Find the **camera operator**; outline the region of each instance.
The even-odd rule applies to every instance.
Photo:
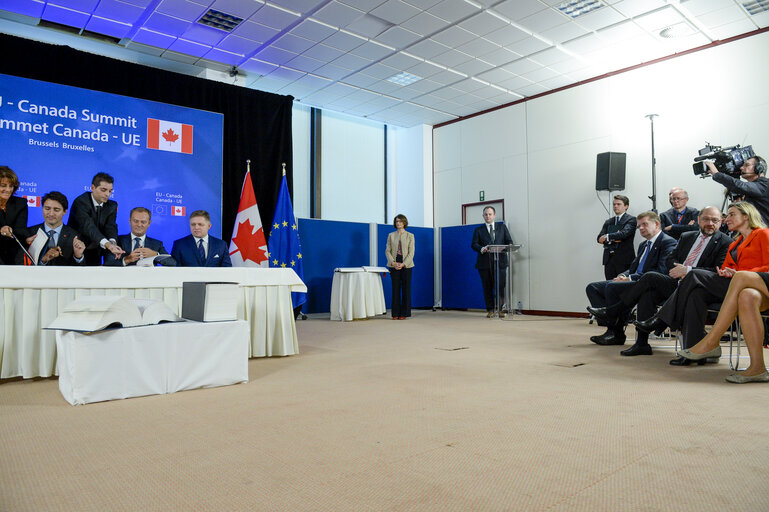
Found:
[[[763,221],[769,225],[769,179],[764,176],[766,172],[766,163],[764,159],[756,155],[746,160],[740,168],[740,173],[745,182],[718,170],[713,162],[709,160],[706,161],[707,173],[712,176],[713,180],[723,185],[732,194],[742,196],[746,202],[753,204],[762,216]]]

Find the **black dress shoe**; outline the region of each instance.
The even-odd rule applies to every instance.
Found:
[[[646,344],[634,344],[629,348],[620,352],[621,355],[626,356],[648,355],[652,355],[652,349],[650,345]]]
[[[598,320],[609,321],[609,314],[606,307],[596,308],[588,306],[586,310]]]
[[[601,336],[596,340],[594,342],[599,345],[603,346],[616,345],[624,345],[626,338],[625,333],[619,333],[612,331]]]
[[[687,359],[679,356],[679,357],[673,359],[669,361],[669,364],[675,366],[688,366],[695,362]],[[697,365],[704,365],[706,360],[702,360],[696,361]]]
[[[590,341],[594,342],[595,343],[599,343],[599,341],[609,334],[612,333],[611,329],[607,329],[603,334],[599,335],[595,335],[590,337]]]
[[[636,330],[648,334],[652,332],[661,331],[668,327],[656,314],[646,320],[640,321],[637,320],[633,322],[636,327]]]

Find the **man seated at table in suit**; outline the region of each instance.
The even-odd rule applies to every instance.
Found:
[[[191,213],[190,218],[190,226],[191,234],[174,242],[171,255],[178,266],[199,267],[231,267],[232,265],[229,254],[229,249],[224,241],[208,234],[211,224],[209,212],[202,210],[198,210]]]
[[[649,272],[643,274],[636,285],[619,296],[620,301],[603,308],[587,308],[595,317],[608,325],[626,325],[630,311],[637,304],[637,320],[646,320],[654,314],[657,307],[673,294],[680,280],[692,269],[706,269],[715,272],[716,268],[722,265],[732,239],[719,230],[722,220],[722,213],[717,207],[709,206],[700,211],[697,219],[699,228],[699,232],[686,232],[682,233],[678,244],[667,260],[667,273]],[[620,353],[625,356],[652,355],[652,349],[648,342],[649,332],[636,331],[636,340],[634,345]],[[673,365],[689,365],[688,360],[678,357],[669,362]]]
[[[109,199],[112,193],[114,180],[108,173],[98,173],[92,178],[91,192],[85,192],[76,198],[73,202],[68,222],[68,226],[74,229],[80,234],[87,245],[86,256],[86,264],[90,266],[97,266],[102,264],[102,250],[107,251],[115,256],[120,256],[124,252],[117,244],[116,239],[118,234],[116,221],[117,207],[117,202]]]
[[[57,191],[52,191],[42,197],[42,212],[45,219],[43,223],[31,227],[27,230],[33,234],[25,240],[28,245],[32,244],[38,235],[38,229],[42,230],[48,237],[46,244],[40,251],[38,258],[38,265],[45,266],[72,266],[84,264],[84,252],[86,247],[85,243],[78,239],[78,233],[68,226],[63,225],[62,221],[68,206],[68,201],[65,195]]]
[[[686,206],[689,199],[688,194],[683,188],[675,187],[669,191],[669,201],[672,207],[668,210],[660,214],[662,228],[665,233],[678,240],[683,232],[698,231],[697,218],[699,214],[697,209]]]
[[[620,299],[620,295],[627,292],[636,285],[643,274],[654,271],[659,272],[665,272],[667,257],[675,249],[676,241],[661,231],[660,220],[659,216],[653,211],[642,212],[637,217],[638,230],[646,241],[640,244],[637,255],[629,269],[621,273],[612,280],[595,282],[589,284],[585,290],[591,305],[588,309],[604,308],[611,304],[616,304]],[[624,324],[607,325],[599,320],[599,324],[606,325],[607,330],[604,334],[589,338],[595,343],[601,345],[621,345],[625,344]]]
[[[159,255],[166,255],[166,258],[157,258],[154,263],[165,266],[175,266],[175,262],[165,249],[162,241],[145,235],[151,223],[151,212],[146,207],[135,207],[130,211],[129,222],[131,229],[130,234],[118,236],[117,243],[125,253],[117,257],[111,253],[106,254],[104,266],[135,266],[139,259],[155,257]]]

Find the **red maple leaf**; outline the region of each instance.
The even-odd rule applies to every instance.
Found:
[[[162,134],[163,138],[171,144],[175,142],[179,139],[179,135],[174,132],[172,128],[169,128],[166,132],[162,132]]]
[[[266,250],[267,244],[262,227],[254,233],[254,227],[247,218],[244,222],[239,224],[237,234],[231,241],[237,246],[238,251],[234,251],[230,254],[240,251],[243,261],[251,260],[258,264],[267,261]]]

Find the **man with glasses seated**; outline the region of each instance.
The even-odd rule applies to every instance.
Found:
[[[709,205],[701,211],[697,219],[698,232],[689,232],[683,233],[676,247],[667,260],[667,273],[649,272],[640,276],[636,285],[619,295],[619,301],[604,308],[587,308],[593,315],[609,325],[624,325],[633,306],[637,305],[637,319],[641,321],[651,318],[659,305],[672,295],[681,279],[694,268],[715,271],[716,267],[723,265],[731,239],[719,230],[722,220],[721,210]],[[652,349],[648,342],[649,333],[636,330],[636,343],[620,353],[625,356],[652,355]],[[686,366],[690,362],[680,356],[670,361],[671,365]]]
[[[669,191],[669,201],[672,207],[668,210],[660,214],[662,228],[665,233],[678,240],[682,233],[690,231],[698,231],[697,217],[699,213],[698,210],[687,206],[689,198],[688,194],[683,188],[675,187]]]

